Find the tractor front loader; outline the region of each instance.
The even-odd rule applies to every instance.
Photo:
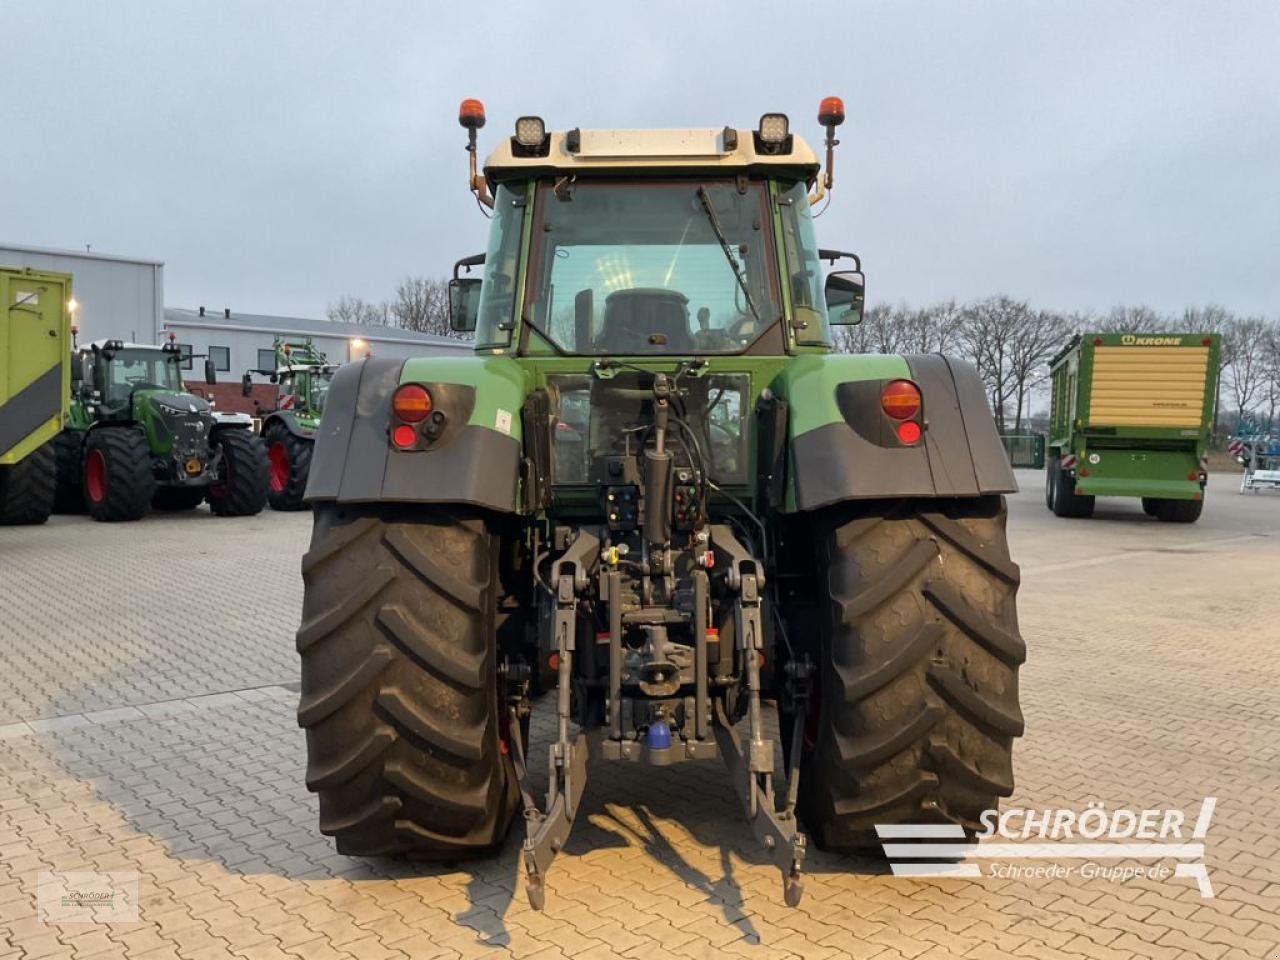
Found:
[[[274,342],[275,368],[246,371],[241,382],[244,397],[252,396],[252,375],[266,375],[277,388],[275,409],[263,412],[261,435],[266,445],[269,459],[269,502],[273,510],[286,511],[305,509],[304,494],[310,470],[314,437],[322,415],[330,383],[337,366],[328,362],[324,354],[316,348],[309,338],[301,342],[289,342],[277,337]]]
[[[524,117],[478,172],[475,137],[485,118],[478,101],[463,102],[474,194],[493,213],[488,250],[458,263],[483,269],[450,284],[452,324],[476,334],[474,358],[363,359],[335,373],[318,434],[307,492],[315,523],[304,570],[299,721],[307,734],[307,786],[319,794],[320,829],[346,854],[456,858],[495,850],[521,811],[526,892],[535,908],[545,901],[545,877],[576,821],[589,769],[603,762],[666,765],[720,756],[735,784],[749,828],[780,872],[788,904],[800,900],[807,837],[834,851],[874,847],[878,825],[950,824],[972,833],[984,812],[1013,790],[1012,743],[1022,731],[1016,676],[1025,654],[1014,611],[1019,572],[1006,547],[1004,494],[1016,488],[977,375],[967,364],[940,356],[834,354],[832,326],[861,322],[865,281],[856,255],[817,247],[810,208],[832,189],[832,155],[844,105],[830,97],[822,103],[826,166],[777,113],[750,129],[549,132],[539,117]],[[557,722],[545,799],[531,794],[527,726],[534,696],[553,687]],[[779,767],[765,717],[777,709],[784,761]]]

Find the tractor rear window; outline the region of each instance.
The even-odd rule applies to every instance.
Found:
[[[675,183],[582,183],[539,187],[527,296],[529,321],[565,353],[599,355],[642,355],[735,353],[743,351],[777,321],[781,312],[765,184],[751,181],[742,193],[734,181],[690,181]]]

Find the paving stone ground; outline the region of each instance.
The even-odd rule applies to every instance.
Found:
[[[1011,505],[1011,541],[1025,574],[1019,612],[1030,655],[1021,677],[1027,732],[1014,754],[1018,789],[1005,807],[1184,808],[1193,819],[1205,796],[1218,798],[1203,856],[1215,896],[1206,899],[1188,877],[1113,881],[1098,877],[1022,879],[990,874],[1024,861],[984,862],[981,879],[894,877],[879,862],[811,853],[805,899],[797,910],[782,906],[779,879],[752,844],[727,776],[717,762],[664,770],[597,764],[569,848],[551,871],[546,911],[529,910],[518,869],[518,830],[494,859],[448,867],[343,857],[316,831],[316,801],[303,787],[304,741],[294,721],[296,658],[291,641],[302,598],[297,564],[310,530],[307,516],[267,513],[250,520],[219,520],[203,512],[112,527],[60,516],[43,528],[0,529],[0,960],[12,957],[137,958],[630,957],[1098,957],[1280,957],[1280,721],[1276,615],[1280,608],[1280,496],[1238,497],[1229,478],[1216,478],[1200,525],[1159,525],[1123,501],[1102,502],[1095,521],[1055,520],[1042,507],[1038,475],[1028,473]],[[105,924],[46,922],[39,909],[40,873],[123,871],[137,873],[138,920]],[[540,762],[553,726],[545,705],[535,715],[533,755]]]

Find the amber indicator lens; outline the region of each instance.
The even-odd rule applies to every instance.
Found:
[[[414,384],[409,384],[399,388],[393,396],[393,409],[397,417],[401,420],[408,423],[417,423],[423,421],[432,412],[433,406],[430,394],[424,387]]]
[[[919,388],[909,380],[894,380],[885,385],[881,394],[882,409],[891,418],[899,420],[909,420],[920,412],[922,400]]]

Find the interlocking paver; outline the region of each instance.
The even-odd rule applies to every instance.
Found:
[[[1257,598],[1280,581],[1280,498],[1213,498],[1200,525],[1187,529],[1103,515],[1090,524],[1055,521],[1035,501],[1038,478],[1028,477],[1028,492],[1012,501],[1011,538],[1025,574],[1019,613],[1031,655],[1020,679],[1028,730],[1014,753],[1019,787],[1008,805],[1041,808],[1103,800],[1110,807],[1197,806],[1208,784],[1221,793],[1205,854],[1217,896],[1206,901],[1190,881],[915,880],[888,876],[874,862],[810,851],[806,898],[797,911],[782,906],[777,875],[751,843],[725,772],[712,762],[667,771],[597,765],[569,848],[550,874],[547,911],[535,914],[525,903],[516,836],[489,862],[440,866],[343,857],[316,830],[316,803],[301,784],[306,748],[294,719],[296,658],[292,642],[301,596],[297,562],[309,534],[306,516],[266,513],[245,523],[216,521],[204,512],[116,528],[60,516],[43,528],[0,528],[0,872],[0,955],[278,960],[290,957],[629,957],[947,957],[1268,957],[1280,955],[1280,844],[1273,826],[1280,813],[1280,710],[1272,693],[1280,679]],[[141,922],[101,926],[46,925],[35,912],[37,873],[110,867],[140,872]],[[73,569],[78,589],[53,606],[11,603]],[[545,702],[535,710],[533,754],[541,757],[553,722]],[[183,627],[175,629],[170,594],[184,591]]]

